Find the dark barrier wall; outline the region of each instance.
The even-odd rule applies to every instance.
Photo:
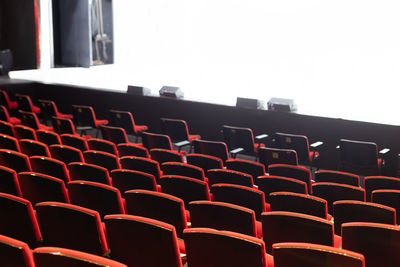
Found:
[[[139,124],[147,124],[152,132],[160,132],[160,117],[178,118],[186,120],[192,133],[200,134],[203,139],[216,140],[222,140],[221,129],[223,124],[253,128],[254,134],[281,132],[308,135],[310,142],[321,141],[325,142],[321,149],[321,167],[327,169],[336,169],[338,162],[338,152],[336,148],[341,138],[376,142],[380,149],[386,147],[391,149],[387,156],[387,164],[386,175],[395,176],[397,168],[397,155],[400,150],[400,130],[398,126],[387,125],[319,117],[288,113],[282,113],[265,110],[253,110],[221,105],[166,98],[155,96],[135,96],[124,93],[112,92],[79,87],[43,84],[31,84],[17,87],[10,85],[10,89],[15,88],[13,93],[22,92],[32,95],[37,99],[41,98],[54,100],[60,108],[61,112],[72,113],[71,104],[79,104],[92,105],[95,109],[98,118],[108,118],[109,109],[117,109],[131,111],[134,115],[135,121]]]
[[[34,0],[0,0],[0,50],[11,49],[13,53],[14,64],[12,69],[34,69],[37,67],[36,52],[36,36],[35,23]]]

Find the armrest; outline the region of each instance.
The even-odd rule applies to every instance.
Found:
[[[387,154],[390,150],[389,148],[385,148],[381,150],[380,149],[379,154],[383,155]]]
[[[242,148],[237,148],[230,151],[231,154],[236,154],[241,152],[245,150]]]
[[[174,146],[181,147],[187,145],[188,145],[191,143],[187,140],[183,141],[181,141],[173,144],[176,145]]]
[[[257,140],[261,140],[264,139],[268,137],[268,134],[262,134],[255,136],[256,141]]]
[[[322,141],[318,141],[313,143],[310,145],[310,147],[315,148],[319,147],[319,146],[323,145],[323,142]]]

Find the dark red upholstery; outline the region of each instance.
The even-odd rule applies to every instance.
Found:
[[[113,126],[120,127],[124,128],[127,134],[135,135],[139,135],[142,132],[146,131],[149,128],[145,125],[136,125],[136,124],[133,117],[131,113],[127,111],[111,110],[110,111],[110,124]]]
[[[72,119],[72,114],[66,114],[59,112],[57,106],[54,101],[48,100],[43,100],[39,99],[38,101],[40,104],[42,112],[40,113],[48,120],[49,120],[53,117],[56,117],[68,119]]]
[[[372,191],[372,202],[379,204],[385,205],[394,208],[396,211],[396,219],[399,220],[400,218],[400,190],[382,189],[380,190],[376,190]]]
[[[4,149],[0,149],[0,165],[3,166],[10,168],[16,171],[16,172],[31,171],[31,167],[28,156],[25,155],[25,154],[10,150]]]
[[[17,174],[15,170],[2,166],[0,166],[0,178],[1,176],[0,183],[0,192],[5,193],[6,193],[17,196],[22,197],[22,195],[21,191],[17,177]]]
[[[206,175],[209,180],[209,185],[211,186],[215,184],[222,183],[229,184],[233,184],[246,186],[252,188],[254,185],[252,176],[248,174],[236,171],[224,169],[210,169],[212,170],[208,170]]]
[[[68,163],[68,167],[70,175],[71,181],[78,180],[90,181],[104,184],[108,185],[112,185],[112,181],[109,174],[108,170],[106,168],[96,165],[87,163],[79,162],[74,162],[69,164]]]
[[[357,175],[345,172],[336,171],[328,170],[321,170],[315,172],[315,182],[326,182],[343,184],[355,186],[360,186],[360,177]]]
[[[143,132],[142,135],[143,146],[150,150],[156,148],[166,149],[169,150],[173,150],[172,143],[170,138],[168,135],[152,133],[147,132]]]
[[[223,163],[224,164],[227,159],[229,159],[228,147],[227,146],[224,142],[212,141],[203,140],[195,139],[192,143],[194,148],[194,152],[197,154],[202,154],[212,156],[221,159]],[[189,162],[188,163],[195,165],[197,165]]]
[[[28,245],[24,242],[2,235],[0,235],[0,261],[2,266],[25,267],[35,267],[35,265],[32,252]]]
[[[269,175],[276,176],[286,177],[296,179],[304,182],[307,184],[309,193],[310,192],[312,192],[311,185],[312,184],[311,177],[311,171],[308,169],[304,167],[300,166],[295,166],[283,164],[272,164],[274,165],[269,165],[268,170]]]
[[[184,161],[182,154],[178,152],[170,150],[157,148],[155,148],[150,150],[151,159],[155,160],[156,161],[160,164],[167,162],[178,162],[183,163]]]
[[[20,124],[21,122],[21,120],[19,118],[13,117],[10,116],[8,111],[6,107],[2,105],[0,105],[0,120],[7,122],[8,122],[14,125],[16,124]]]
[[[16,101],[11,101],[9,97],[7,92],[4,90],[0,90],[0,95],[1,104],[5,106],[8,109],[17,109],[18,107],[18,102]]]
[[[0,149],[5,149],[12,150],[18,152],[20,152],[20,147],[17,139],[13,137],[2,134],[0,134]]]
[[[200,154],[187,154],[186,157],[187,163],[198,167],[202,168],[204,172],[206,172],[210,169],[219,169],[223,168],[223,162],[220,158],[208,155]]]
[[[14,131],[13,129],[13,125],[10,123],[0,120],[0,133],[3,134],[10,136],[15,137]]]
[[[263,164],[267,170],[268,166],[274,164],[285,164],[297,166],[298,164],[298,160],[297,153],[295,150],[287,149],[281,149],[275,148],[263,147],[258,150],[258,152],[259,162]]]
[[[35,172],[44,174],[49,175],[62,180],[66,183],[70,181],[69,174],[69,173],[64,162],[52,158],[40,156],[33,156],[31,157],[30,158],[30,163],[32,166],[32,171]]]
[[[149,153],[147,149],[139,145],[131,143],[122,143],[117,145],[117,149],[119,154],[119,157],[130,156],[134,156],[138,157],[149,158]]]
[[[278,176],[263,176],[258,178],[257,184],[260,191],[264,192],[267,202],[270,202],[269,198],[269,194],[273,192],[291,192],[303,194],[308,194],[307,183],[291,178],[282,177]]]
[[[84,160],[82,152],[78,149],[70,146],[57,144],[53,144],[55,145],[50,145],[49,149],[51,154],[51,157],[58,160],[63,162],[66,164],[68,164],[72,162],[83,162]]]
[[[94,138],[92,138],[87,140],[89,150],[93,150],[105,152],[115,155],[118,155],[118,152],[116,146],[113,142],[102,139]]]
[[[102,134],[102,136],[104,139],[114,143],[116,145],[123,143],[129,143],[127,134],[126,133],[125,129],[121,127],[117,127],[105,125],[101,125],[100,127]]]
[[[62,144],[74,147],[82,151],[84,151],[88,150],[88,146],[87,141],[84,137],[80,137],[76,135],[72,134],[61,134],[60,136],[62,143]]]
[[[16,125],[12,128],[14,129],[15,137],[18,139],[24,139],[37,140],[37,138],[36,133],[34,129],[30,127],[22,125]],[[39,141],[41,141],[40,139]]]
[[[400,190],[400,178],[381,176],[367,176],[369,177],[365,177],[364,181],[366,194],[366,199],[367,201],[371,201],[372,196],[372,192],[375,190],[382,189],[391,189]]]
[[[197,179],[204,181],[208,181],[209,180],[205,177],[203,169],[199,167],[185,163],[170,162],[166,162],[161,165],[161,169],[162,169],[164,175],[177,175],[189,177]]]
[[[83,155],[86,163],[88,163],[100,166],[105,168],[110,172],[115,169],[117,169],[121,168],[118,157],[112,154],[105,152],[92,150],[88,150],[83,152]]]
[[[31,112],[35,113],[40,114],[41,110],[40,107],[34,105],[29,95],[20,94],[16,94],[18,105],[19,110],[27,112]]]
[[[154,176],[157,182],[159,181],[159,176],[160,178],[161,174],[160,168],[158,162],[150,159],[139,157],[130,156],[120,157],[120,163],[122,168],[144,172],[150,174]]]
[[[21,123],[26,126],[30,127],[36,130],[42,130],[53,131],[53,127],[52,126],[48,126],[40,123],[36,113],[23,111],[20,110],[21,118]]]
[[[36,130],[36,132],[37,140],[48,145],[49,146],[55,144],[61,144],[61,140],[60,136],[56,133],[52,131],[42,130]]]
[[[118,188],[123,195],[126,191],[136,189],[141,189],[153,191],[157,191],[159,190],[157,186],[155,178],[153,175],[139,171],[130,170],[124,169],[118,169],[111,171],[111,175],[114,187]]]
[[[50,157],[50,152],[46,144],[43,143],[38,141],[26,139],[22,139],[20,140],[19,141],[19,145],[22,153],[23,153],[29,156],[41,156]]]
[[[265,174],[265,168],[263,164],[256,162],[248,160],[240,159],[230,159],[226,161],[226,168],[232,170],[237,171],[251,175],[253,177],[253,181],[256,182],[256,179],[260,176],[266,175]]]

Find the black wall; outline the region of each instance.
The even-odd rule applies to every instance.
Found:
[[[36,52],[36,35],[34,9],[34,0],[0,0],[0,50],[7,49],[11,49],[13,53],[14,64],[13,65],[13,69],[33,69],[37,67]]]
[[[183,119],[188,122],[190,132],[201,135],[203,139],[214,140],[223,140],[220,131],[223,124],[252,128],[255,134],[266,133],[270,135],[278,131],[288,133],[303,134],[309,136],[310,142],[321,141],[325,142],[321,149],[321,167],[327,169],[336,169],[338,162],[338,152],[336,148],[341,138],[376,142],[380,149],[386,147],[391,149],[387,156],[387,167],[384,174],[395,177],[397,169],[397,155],[400,150],[400,130],[398,126],[387,125],[338,119],[327,118],[289,113],[282,113],[265,110],[255,110],[245,109],[228,106],[151,96],[135,96],[122,93],[71,86],[43,84],[27,84],[25,87],[9,85],[12,94],[18,92],[28,93],[35,99],[50,99],[56,102],[61,112],[72,113],[71,104],[81,104],[93,106],[99,119],[108,118],[109,109],[117,109],[131,111],[137,124],[147,124],[151,132],[161,132],[160,117],[166,117]]]

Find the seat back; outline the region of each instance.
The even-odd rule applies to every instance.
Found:
[[[305,167],[288,165],[282,164],[273,164],[275,165],[270,165],[268,169],[268,173],[273,176],[278,176],[291,178],[299,180],[304,182],[307,184],[309,192],[312,192],[311,187],[311,171]]]
[[[118,155],[117,148],[116,150],[116,146],[113,142],[102,139],[95,138],[91,138],[87,140],[89,150],[93,150],[105,152],[115,155]]]
[[[126,265],[109,259],[104,257],[97,256],[92,254],[86,253],[79,251],[62,248],[54,247],[39,247],[33,251],[35,262],[37,267],[49,267],[53,266],[64,267],[83,267],[81,266],[90,267],[127,267]]]
[[[340,154],[339,169],[346,172],[356,173],[362,175],[380,175],[380,169],[378,163],[378,151],[376,143],[371,142],[353,141],[355,140],[340,139]]]
[[[26,243],[33,247],[37,246],[38,242],[41,238],[41,235],[35,213],[30,202],[26,199],[3,193],[0,193],[0,216],[5,219],[0,220],[0,234],[8,236],[17,239]]]
[[[37,140],[49,146],[55,144],[61,144],[61,140],[60,136],[56,133],[51,131],[43,130],[37,130],[36,132]]]
[[[137,134],[135,130],[135,122],[131,112],[125,111],[110,110],[110,124],[115,127],[119,127],[123,128],[126,132],[128,134],[135,135]]]
[[[15,170],[16,172],[31,171],[31,167],[28,156],[25,155],[25,154],[10,150],[4,149],[0,149],[0,165]]]
[[[84,151],[88,150],[88,147],[87,142],[85,138],[70,134],[61,134],[61,140],[63,145],[66,145],[74,147],[82,151]]]
[[[165,162],[178,162],[183,163],[184,161],[182,154],[178,152],[165,149],[156,149],[156,148],[150,150],[151,159],[152,159],[158,162],[161,164]]]
[[[173,226],[163,222],[148,218],[130,215],[109,215],[105,217],[105,221],[110,248],[112,252],[111,257],[116,260],[124,263],[129,266],[143,266],[156,267],[160,266],[171,267],[182,267],[182,263],[180,257],[179,248],[175,230]]]
[[[17,108],[18,106],[17,102],[15,102],[14,106],[10,103],[12,103],[9,98],[8,93],[4,90],[0,90],[0,101],[1,105],[5,106],[8,110]]]
[[[223,142],[213,141],[209,141],[196,139],[192,141],[193,146],[194,148],[194,152],[198,154],[203,154],[212,156],[216,157],[220,159],[225,163],[225,162],[229,157],[227,145]]]
[[[15,125],[14,128],[14,133],[16,138],[19,139],[24,139],[37,140],[37,137],[34,129],[30,127],[22,125]]]
[[[90,127],[96,128],[96,117],[93,109],[91,106],[77,105],[72,105],[73,111],[73,115],[74,121],[76,126],[85,127],[89,126]]]
[[[159,182],[160,183],[162,192],[173,195],[183,200],[186,207],[191,201],[200,200],[210,200],[209,190],[208,185],[206,182],[191,178],[182,176],[174,175],[161,176]]]
[[[314,195],[323,199],[327,200],[328,206],[328,213],[333,214],[333,202],[340,200],[352,200],[365,201],[365,190],[362,188],[348,185],[344,185],[332,183],[313,183],[312,188],[313,195]]]
[[[82,152],[78,149],[70,146],[64,145],[54,144],[49,147],[50,153],[51,153],[51,157],[58,160],[63,162],[66,164],[68,164],[72,162],[82,162],[84,161]]]
[[[261,176],[265,175],[265,169],[264,165],[261,164],[253,161],[241,159],[230,159],[226,161],[226,168],[232,170],[237,171],[251,175],[253,178],[254,183],[260,175]]]
[[[160,148],[164,149],[171,150],[173,149],[170,137],[168,135],[143,132],[142,135],[143,146],[150,150],[151,149],[156,148]]]
[[[207,171],[207,175],[206,175],[209,179],[209,185],[211,186],[214,184],[224,183],[227,184],[232,184],[241,185],[249,187],[253,187],[254,185],[252,176],[247,174],[235,171],[224,169],[212,169]]]
[[[141,216],[165,222],[174,226],[178,237],[182,238],[183,234],[183,230],[187,227],[186,213],[183,200],[171,195],[159,192],[144,190],[130,190],[125,192],[126,208],[127,214]]]
[[[93,210],[74,205],[55,202],[43,202],[36,205],[36,210],[38,218],[39,224],[42,230],[43,240],[43,244],[46,246],[62,247],[100,255],[106,253],[108,249],[104,229],[101,223],[99,213]]]
[[[108,170],[106,168],[96,165],[87,163],[79,162],[73,162],[68,165],[71,181],[78,180],[90,181],[109,185],[112,185],[112,182],[110,178]]]
[[[147,149],[141,146],[132,144],[133,143],[120,143],[122,144],[118,144],[117,147],[118,153],[120,157],[129,156],[134,156],[138,157],[149,158],[149,153]]]
[[[394,225],[396,224],[396,216],[394,208],[378,204],[357,201],[343,200],[334,202],[333,206],[333,210],[335,234],[341,235],[341,227],[342,223],[351,222],[369,222],[382,223]]]
[[[213,200],[216,201],[225,202],[245,207],[250,209],[254,211],[257,220],[260,220],[261,216],[261,213],[265,211],[265,196],[263,192],[256,189],[238,185],[222,184],[216,184],[211,187],[211,191],[213,196]]]
[[[126,191],[136,189],[141,189],[153,191],[157,191],[157,187],[155,177],[150,174],[138,171],[123,169],[118,169],[111,171],[111,175],[114,187],[118,188],[123,196]]]
[[[272,211],[270,212],[266,212],[262,214],[262,226],[264,239],[267,253],[272,253],[272,246],[274,243],[285,242],[303,242],[333,246],[334,244],[334,240],[333,223],[325,219],[309,215],[298,213],[278,211]]]
[[[334,247],[307,243],[277,243],[273,245],[274,263],[275,267],[307,266],[309,267],[330,266],[353,267],[365,267],[364,255],[351,251]]]
[[[307,183],[291,178],[282,177],[278,176],[263,176],[258,178],[258,189],[263,192],[264,192],[267,202],[270,202],[270,196],[269,198],[270,193],[277,192],[290,192],[304,194],[308,194]]]
[[[7,109],[4,105],[0,105],[0,120],[2,121],[11,123],[10,121],[10,117]]]
[[[372,191],[372,202],[379,204],[385,205],[394,208],[396,211],[396,215],[397,221],[399,217],[400,219],[400,190],[380,189],[382,190],[376,190]]]
[[[0,133],[3,134],[14,137],[15,136],[13,128],[13,125],[11,123],[4,121],[0,120]]]
[[[310,157],[309,142],[307,137],[308,136],[291,134],[281,133],[277,132],[279,133],[275,133],[275,143],[277,148],[295,150],[297,153],[298,159],[300,164],[306,164],[306,165],[310,164]]]
[[[21,191],[17,177],[17,174],[15,170],[2,166],[0,166],[0,191],[1,193],[5,193],[17,196],[22,197],[22,195]]]
[[[21,115],[21,123],[24,125],[36,130],[40,129],[40,124],[36,114],[32,112],[30,112],[19,110],[19,111]]]
[[[52,124],[55,132],[60,135],[63,134],[76,134],[75,129],[75,127],[71,119],[65,118],[56,117],[52,117]]]
[[[187,255],[188,265],[192,267],[217,266],[221,266],[240,267],[244,266],[261,267],[267,267],[267,261],[265,251],[265,245],[262,240],[254,237],[228,231],[220,231],[208,228],[192,228],[184,230],[184,237]]]
[[[35,172],[44,174],[49,175],[62,180],[66,183],[70,181],[69,175],[68,171],[64,162],[52,158],[40,156],[33,156],[31,157],[30,158],[30,163],[32,167],[32,171]]]
[[[125,213],[125,207],[119,191],[117,188],[110,186],[98,183],[88,181],[79,180],[68,183],[68,189],[71,203],[77,205],[81,206],[98,211],[102,219],[105,215],[112,214],[121,214]]]
[[[346,223],[342,224],[342,248],[357,252],[364,255],[366,266],[386,266],[391,267],[400,266],[400,259],[398,255],[398,252],[400,248],[400,227],[385,224],[352,222],[353,223]]]
[[[164,175],[177,175],[184,176],[197,179],[204,181],[205,177],[203,169],[199,167],[185,163],[171,162],[166,162],[161,165],[161,168]]]
[[[54,102],[55,101],[39,99],[38,101],[40,105],[41,110],[41,114],[45,120],[49,120],[50,121],[53,116],[57,116],[57,108]]]
[[[320,218],[327,219],[328,211],[327,206],[327,201],[324,199],[310,195],[294,193],[290,192],[275,192],[269,194],[270,203],[270,207],[271,211],[284,211],[300,213],[315,216]]]
[[[149,159],[138,157],[128,156],[127,156],[120,158],[120,160],[121,168],[126,169],[139,171],[147,173],[153,175],[158,183],[161,174],[159,165],[156,161]]]
[[[105,168],[110,172],[115,169],[119,169],[120,165],[118,157],[112,154],[105,152],[92,150],[88,150],[83,152],[83,155],[86,163],[88,163],[100,166]]]
[[[129,142],[128,139],[125,129],[121,127],[117,127],[111,126],[101,125],[100,127],[102,135],[103,138],[114,143],[116,145],[123,143],[127,143]]]
[[[3,266],[24,267],[35,267],[35,265],[32,252],[28,245],[24,242],[2,235],[0,235],[0,261]]]
[[[297,166],[298,164],[298,160],[297,153],[295,150],[287,149],[269,148],[265,147],[261,147],[258,151],[259,162],[263,164],[267,169],[269,165],[276,164],[284,164]]]
[[[226,230],[256,237],[255,215],[254,211],[244,207],[223,202],[201,201],[192,201],[189,205],[191,224],[191,228],[200,228],[198,227],[210,228],[220,230]]]
[[[399,178],[380,176],[368,176],[370,177],[365,177],[364,181],[366,194],[366,199],[367,201],[371,201],[372,193],[374,190],[383,189],[391,189],[400,190],[400,180]]]
[[[41,156],[50,157],[50,152],[46,144],[43,143],[38,141],[26,139],[21,139],[23,140],[19,140],[19,145],[22,153],[23,153],[29,156]]]
[[[249,128],[238,127],[223,125],[222,130],[223,138],[229,149],[230,150],[232,150],[238,148],[243,148],[246,152],[250,153],[254,153],[255,152],[255,148],[254,144],[255,144],[252,130]]]
[[[177,119],[163,118],[161,118],[161,122],[162,132],[170,137],[173,142],[178,142],[185,141],[189,140],[189,133],[186,121]]]
[[[18,109],[22,111],[29,112],[34,112],[34,110],[33,106],[32,101],[29,95],[17,94],[16,94],[18,105]]]
[[[69,199],[64,182],[60,179],[50,176],[38,173],[28,172],[22,172],[18,174],[18,178],[23,198],[29,200],[32,204],[36,204],[40,202],[47,201],[55,201],[65,203],[69,203]]]
[[[315,172],[315,182],[325,182],[343,184],[355,186],[360,186],[360,177],[357,175],[349,173],[337,171],[327,170],[321,170]]]
[[[18,152],[20,152],[20,147],[17,139],[13,137],[2,134],[0,134],[0,149],[5,149],[12,150]]]
[[[186,158],[187,163],[198,167],[202,168],[205,173],[210,169],[219,169],[223,168],[223,162],[220,158],[208,155],[200,154],[188,154],[187,153]]]

